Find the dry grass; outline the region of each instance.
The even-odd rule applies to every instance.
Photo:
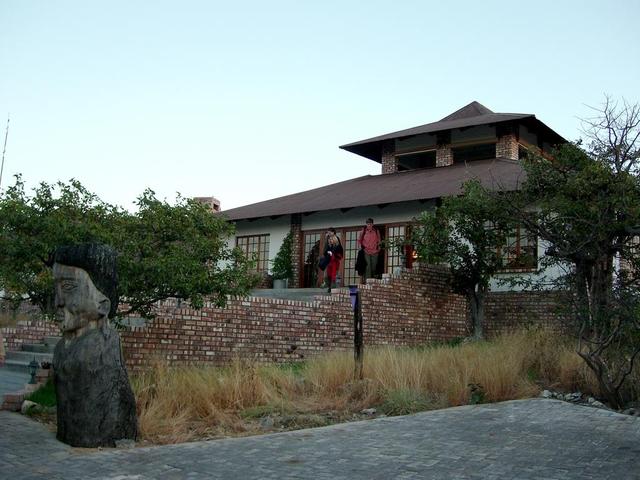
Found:
[[[310,360],[303,367],[262,366],[237,360],[225,368],[168,368],[159,361],[149,371],[134,378],[133,383],[139,408],[140,427],[143,438],[154,443],[173,443],[225,435],[248,435],[262,430],[258,419],[266,416],[286,418],[285,428],[298,428],[307,424],[315,425],[348,419],[364,408],[375,407],[388,414],[399,414],[471,403],[492,402],[536,396],[542,386],[571,391],[596,392],[596,383],[573,350],[570,342],[543,329],[506,335],[490,342],[475,342],[454,346],[443,345],[420,348],[371,348],[366,350],[364,362],[364,380],[353,381],[353,357],[351,352],[332,353]],[[290,419],[297,414],[299,421]]]

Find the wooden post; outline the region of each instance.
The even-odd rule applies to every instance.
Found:
[[[363,323],[361,303],[361,295],[357,286],[349,285],[350,293],[354,314],[354,380],[363,380],[363,352],[364,348],[363,341]]]

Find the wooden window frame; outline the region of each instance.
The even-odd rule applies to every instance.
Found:
[[[539,262],[538,247],[538,240],[537,236],[533,235],[526,231],[525,227],[519,224],[513,228],[516,233],[510,237],[515,238],[515,254],[509,262],[508,254],[504,250],[512,246],[503,245],[497,246],[497,253],[505,262],[505,266],[500,269],[498,273],[516,273],[520,272],[527,273],[537,272]],[[517,264],[518,260],[526,257],[522,252],[525,247],[522,240],[526,238],[528,241],[533,240],[533,250],[534,254],[531,261],[531,265],[524,264],[520,265]]]
[[[255,271],[262,273],[267,273],[269,270],[270,257],[269,259],[270,238],[270,234],[257,234],[255,235],[242,235],[236,237],[236,247],[241,249],[248,258],[249,258],[257,252],[256,265]],[[249,253],[249,245],[257,245],[257,250]],[[242,240],[247,240],[247,242],[243,244]]]

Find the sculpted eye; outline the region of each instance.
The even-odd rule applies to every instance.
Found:
[[[61,285],[62,290],[65,291],[70,291],[74,290],[77,286],[75,282],[69,281],[63,281]]]

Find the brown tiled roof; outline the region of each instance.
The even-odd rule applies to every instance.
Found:
[[[492,160],[485,160],[443,167],[407,171],[388,174],[364,176],[314,189],[220,212],[233,220],[248,219],[298,213],[309,213],[319,211],[364,206],[381,205],[399,202],[430,199],[459,194],[463,183],[471,178],[478,178],[486,187],[496,190],[516,190],[523,179],[524,171],[519,163],[512,160],[499,158]]]
[[[407,129],[374,137],[340,146],[340,148],[376,161],[380,162],[382,144],[387,140],[408,137],[420,134],[441,132],[443,131],[474,126],[516,121],[535,122],[538,127],[547,131],[553,143],[565,140],[559,135],[535,118],[534,114],[508,113],[495,113],[478,102],[474,101],[449,115],[438,121]]]

